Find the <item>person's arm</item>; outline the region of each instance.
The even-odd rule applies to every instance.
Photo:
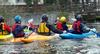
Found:
[[[68,28],[66,24],[67,23],[63,24],[62,23],[63,30],[67,31],[68,33]]]
[[[46,25],[48,29],[55,33],[62,34],[63,32],[64,31],[58,30],[53,26],[48,23]]]
[[[11,31],[10,27],[6,24],[4,24],[5,29],[10,33]]]
[[[89,32],[90,30],[91,29],[84,24],[82,22],[81,25],[83,32]]]

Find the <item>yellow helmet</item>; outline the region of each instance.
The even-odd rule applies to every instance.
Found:
[[[66,22],[67,21],[66,16],[65,18],[64,16],[60,18],[60,22]]]

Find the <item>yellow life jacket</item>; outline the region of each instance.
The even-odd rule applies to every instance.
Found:
[[[6,31],[4,27],[4,23],[1,23],[0,26],[0,35],[8,35],[9,34],[8,31]]]
[[[43,34],[50,33],[50,30],[46,27],[46,23],[45,22],[41,22],[37,30],[38,33]]]

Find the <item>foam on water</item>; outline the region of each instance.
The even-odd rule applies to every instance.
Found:
[[[28,54],[26,53],[30,54],[28,53],[33,54],[31,53],[38,54],[47,54],[45,53],[50,54],[100,54],[100,38],[94,38],[86,39],[88,38],[84,39],[79,39],[75,40],[67,39],[63,40],[57,37],[58,38],[54,38],[54,40],[48,41],[34,41],[33,43],[25,44],[16,44],[18,45],[14,44],[9,45],[11,44],[6,45],[8,44],[4,45],[2,45],[0,46],[1,50],[0,48],[0,54],[4,54],[17,53],[23,53]]]
[[[58,42],[57,41],[54,45],[54,43],[52,44],[55,49],[57,50],[57,54],[100,54],[100,38],[93,38],[89,39],[77,40],[69,40],[71,39],[67,40],[62,40]]]

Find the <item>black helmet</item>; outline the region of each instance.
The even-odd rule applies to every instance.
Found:
[[[80,14],[75,17],[77,20],[81,20],[82,16]]]
[[[48,21],[48,16],[47,15],[43,15],[42,17],[42,21],[46,21],[44,22]]]
[[[4,22],[4,19],[1,15],[0,18],[0,22]]]

